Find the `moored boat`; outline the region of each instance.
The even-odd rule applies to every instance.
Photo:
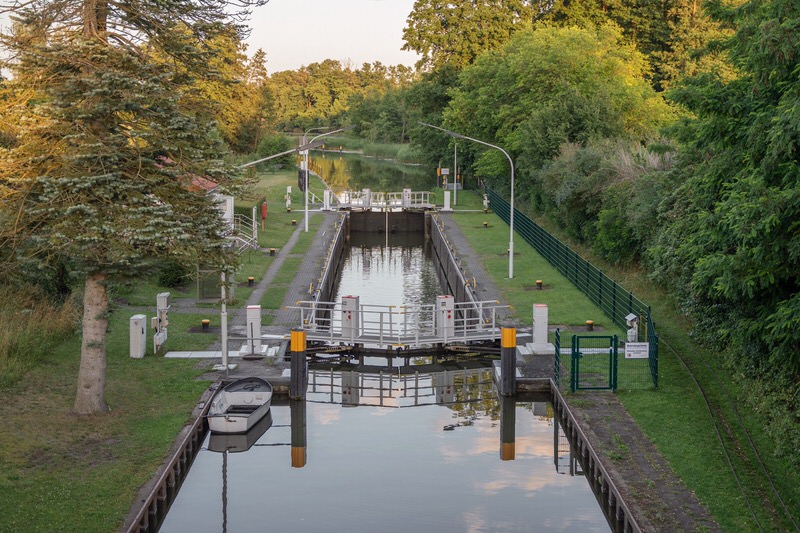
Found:
[[[272,385],[266,380],[256,377],[249,377],[232,382],[221,389],[213,398],[207,416],[210,430],[215,433],[245,433],[262,419],[269,412],[272,395]]]

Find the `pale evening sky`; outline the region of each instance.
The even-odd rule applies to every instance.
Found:
[[[247,41],[249,57],[260,47],[267,54],[267,69],[270,74],[285,70],[296,70],[302,66],[329,59],[345,62],[358,69],[364,63],[379,61],[385,65],[403,64],[412,67],[420,57],[414,52],[400,50],[403,45],[402,33],[407,19],[413,8],[414,0],[270,0],[265,6],[255,9],[247,23],[253,29]],[[8,30],[8,17],[4,13],[0,18],[0,28]]]
[[[402,34],[408,16],[413,8],[414,0],[271,0],[265,6],[255,9],[249,21],[252,31],[247,41],[248,47],[247,54],[251,55],[260,47],[266,52],[267,69],[270,74],[285,70],[296,70],[302,66],[329,59],[350,63],[353,68],[360,68],[363,63],[379,61],[385,65],[403,64],[412,67],[419,58],[415,52],[401,51],[403,44]]]

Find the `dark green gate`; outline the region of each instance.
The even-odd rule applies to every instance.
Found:
[[[572,339],[572,347],[570,388],[572,392],[579,390],[610,390],[615,391],[617,387],[617,336],[580,336],[574,335]]]

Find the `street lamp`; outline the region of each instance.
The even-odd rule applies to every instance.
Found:
[[[308,180],[308,175],[309,171],[308,164],[308,149],[303,150],[304,160],[304,192],[305,214],[304,231],[308,233],[308,189],[309,185]],[[344,131],[349,128],[341,128],[318,135],[312,138],[309,144],[313,145],[314,141],[322,137]],[[303,145],[306,145],[306,140],[307,134],[313,131],[322,129],[326,129],[329,127],[316,127],[305,131],[303,137]]]
[[[286,151],[275,154],[253,161],[241,165],[237,168],[247,168],[269,160],[277,158],[286,155],[297,152],[301,152],[308,149],[315,148],[323,143],[314,144],[313,142],[308,144],[304,144]]]
[[[508,153],[500,147],[483,141],[460,134],[440,127],[425,123],[419,121],[419,124],[435,129],[439,130],[453,137],[472,141],[499,150],[506,156],[510,164],[511,174],[510,209],[510,225],[509,248],[509,271],[508,275],[509,279],[513,279],[513,261],[514,247],[513,243],[514,227],[514,190],[515,186],[514,165],[512,160]]]

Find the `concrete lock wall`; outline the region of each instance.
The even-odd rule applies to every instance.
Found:
[[[319,282],[318,290],[315,295],[315,300],[325,302],[331,301],[335,293],[336,284],[338,280],[341,267],[343,263],[343,257],[347,249],[346,244],[348,232],[348,217],[344,217],[337,226],[336,231],[331,242],[326,264],[324,266],[322,274]]]
[[[455,254],[451,252],[442,234],[432,220],[426,220],[426,227],[429,234],[433,254],[432,255],[440,283],[445,291],[454,296],[455,303],[474,303],[476,300],[457,261]],[[463,312],[459,310],[459,318],[477,318],[474,311],[470,310],[467,317],[462,316]],[[426,219],[431,219],[430,215],[426,215]]]

